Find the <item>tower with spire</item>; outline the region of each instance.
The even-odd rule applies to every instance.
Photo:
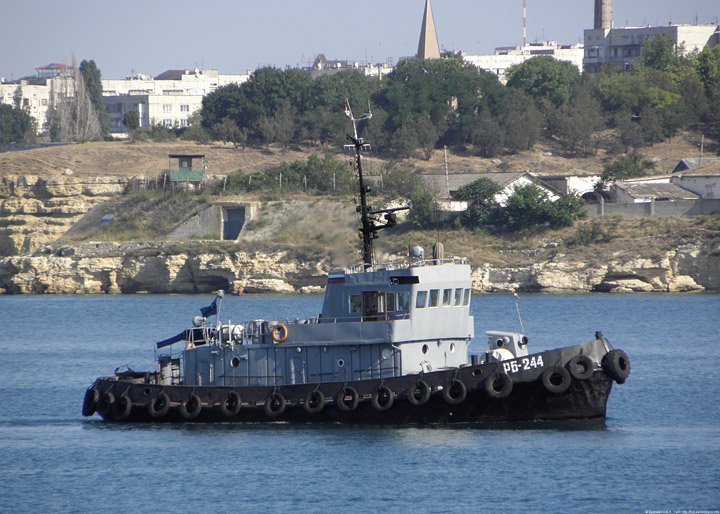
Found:
[[[415,56],[419,59],[423,59],[440,58],[440,54],[437,36],[431,7],[430,0],[426,0],[426,3],[423,18],[417,55]]]

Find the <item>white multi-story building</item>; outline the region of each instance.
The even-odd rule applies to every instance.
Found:
[[[0,82],[0,104],[6,104],[14,106],[16,92],[20,92],[20,106],[28,111],[36,121],[38,134],[43,131],[47,113],[52,101],[52,91],[65,93],[71,90],[67,82],[73,80],[71,74],[59,74],[51,78],[22,79],[15,82]]]
[[[657,27],[648,26],[644,27],[601,28],[585,29],[584,34],[585,55],[583,61],[583,69],[590,74],[596,74],[604,63],[611,63],[622,69],[628,69],[632,63],[639,60],[642,54],[643,46],[660,34],[667,37],[678,47],[684,46],[685,52],[700,51],[707,46],[712,48],[720,43],[720,27],[710,23],[710,25],[672,25]]]
[[[248,80],[251,73],[250,69],[246,74],[230,75],[221,75],[215,70],[184,69],[186,70],[169,70],[153,78],[140,74],[129,77],[123,80],[102,80],[104,101],[110,118],[110,131],[114,134],[121,134],[127,131],[122,122],[126,112],[133,110],[138,112],[141,127],[159,124],[170,128],[189,126],[188,118],[202,106],[202,98],[218,88],[232,83],[241,84]]]
[[[543,55],[548,55],[558,60],[569,61],[582,71],[583,55],[583,45],[578,43],[572,44],[559,44],[554,41],[528,43],[520,46],[508,47],[497,47],[493,55],[468,55],[462,51],[463,59],[479,68],[496,74],[503,84],[507,81],[506,72],[509,67],[520,64],[533,57]]]

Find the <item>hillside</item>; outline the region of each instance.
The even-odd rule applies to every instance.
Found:
[[[296,147],[286,150],[271,145],[270,150],[254,148],[236,148],[231,144],[200,144],[180,141],[163,143],[145,142],[94,142],[21,151],[0,153],[0,176],[30,174],[44,177],[61,174],[68,170],[79,176],[106,176],[121,177],[158,174],[168,169],[168,154],[186,153],[206,155],[210,174],[223,175],[239,169],[249,173],[286,161],[301,160],[314,153],[328,151],[343,155],[338,149],[317,147]],[[582,157],[565,157],[561,148],[550,140],[545,140],[529,151],[498,157],[502,164],[495,164],[498,160],[448,153],[448,170],[452,173],[506,171],[527,171],[554,174],[579,173],[601,173],[603,162],[613,158],[601,149],[596,156]],[[698,156],[698,135],[687,133],[643,150],[643,156],[656,161],[656,173],[669,173],[681,158]],[[435,150],[430,160],[408,159],[396,161],[399,165],[428,173],[441,173],[445,170],[444,151]],[[370,152],[367,156],[366,170],[371,173],[378,170],[383,161]]]

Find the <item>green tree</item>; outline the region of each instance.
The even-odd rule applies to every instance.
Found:
[[[140,120],[138,111],[134,110],[128,110],[124,115],[122,121],[123,126],[125,126],[130,133],[140,126]]]
[[[436,217],[436,202],[433,194],[425,188],[420,186],[410,195],[411,207],[408,218],[411,223],[418,228],[423,229],[428,229],[432,227]]]
[[[225,145],[229,141],[230,141],[236,144],[236,140],[239,138],[240,132],[236,123],[229,117],[225,117],[218,123],[213,126],[212,130],[216,137],[222,140]]]
[[[487,178],[480,178],[459,188],[454,195],[456,199],[468,202],[468,206],[461,217],[461,222],[464,226],[471,227],[476,227],[484,225],[490,220],[491,216],[498,206],[494,196],[501,190],[499,185]]]
[[[569,100],[572,87],[580,78],[580,74],[576,66],[567,61],[560,61],[548,56],[536,56],[518,65],[511,66],[507,71],[508,79],[507,83],[508,87],[522,90],[532,97],[539,98],[545,97],[549,99],[557,106],[561,105]]]
[[[555,228],[564,227],[573,225],[580,215],[581,209],[584,203],[583,199],[576,195],[572,194],[563,195],[557,200],[547,205],[548,215],[548,220],[551,226]]]
[[[32,143],[36,141],[37,125],[35,120],[25,109],[19,108],[14,108],[6,104],[0,104],[0,143],[4,144],[13,143]]]
[[[83,77],[86,92],[97,114],[103,137],[109,133],[109,116],[103,98],[103,89],[101,79],[101,72],[98,68],[94,60],[83,60],[80,64],[80,72]]]
[[[644,159],[642,155],[638,153],[632,153],[627,155],[618,157],[611,163],[604,165],[601,177],[602,183],[607,184],[613,182],[646,175],[647,172],[654,169],[654,163]]]
[[[585,155],[594,150],[597,144],[597,134],[605,127],[600,106],[597,100],[591,93],[590,85],[586,83],[579,83],[573,88],[570,100],[558,108],[551,114],[549,124],[552,134],[556,136],[567,150],[576,154]]]
[[[508,199],[505,206],[501,212],[500,217],[509,230],[514,230],[528,228],[548,222],[550,218],[548,210],[549,198],[546,192],[538,187],[534,184],[527,184],[527,185],[516,187]]]

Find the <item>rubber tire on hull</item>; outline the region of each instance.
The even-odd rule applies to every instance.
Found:
[[[615,349],[607,353],[602,360],[602,365],[604,372],[619,384],[624,383],[630,373],[631,369],[629,357],[627,355],[623,350]]]
[[[98,401],[97,410],[101,415],[102,417],[106,419],[110,417],[112,413],[112,407],[115,401],[115,396],[111,392],[107,392],[102,395],[99,402]]]
[[[379,411],[385,411],[391,408],[394,402],[394,396],[393,392],[389,387],[384,385],[380,385],[377,390],[377,391],[373,393],[371,402],[374,408]]]
[[[511,377],[503,371],[497,370],[487,377],[484,383],[485,392],[492,398],[497,399],[507,398],[511,393],[513,388],[513,382]],[[501,384],[499,390],[496,386],[499,380],[500,384]]]
[[[570,387],[571,381],[570,372],[562,366],[557,365],[548,368],[543,372],[542,379],[543,384],[547,391],[557,394],[564,393]]]
[[[572,357],[566,366],[571,376],[578,380],[587,380],[594,374],[594,363],[587,355],[577,355]]]
[[[311,414],[315,414],[320,412],[324,409],[325,403],[325,395],[318,389],[311,391],[305,396],[304,400],[303,407],[305,411]]]
[[[336,399],[336,403],[338,407],[341,411],[348,412],[353,411],[357,408],[360,401],[360,397],[358,391],[354,388],[350,386],[344,386],[340,391]],[[351,404],[347,404],[345,401],[345,396],[352,396]]]
[[[120,421],[128,418],[131,412],[132,408],[132,401],[127,395],[123,394],[112,404],[111,413],[113,420]]]
[[[454,379],[444,387],[442,392],[444,400],[450,405],[456,405],[462,403],[466,399],[467,393],[467,388],[463,382],[457,379]]]
[[[431,389],[429,385],[423,380],[418,380],[407,392],[408,401],[413,405],[420,406],[425,404],[429,401],[431,394]],[[419,390],[421,394],[419,398],[415,396],[415,392]]]
[[[277,391],[273,391],[265,400],[264,409],[267,416],[272,417],[276,417],[280,415],[285,411],[286,405],[286,401],[284,397],[281,393]]]
[[[220,403],[220,408],[223,415],[230,417],[238,414],[241,409],[241,397],[236,391],[230,391],[224,398]]]
[[[100,395],[99,391],[95,388],[91,386],[86,392],[83,403],[82,414],[84,416],[92,416],[96,411]]]
[[[179,405],[179,411],[182,417],[187,420],[191,420],[196,418],[200,414],[202,410],[202,403],[200,398],[196,393],[191,393],[187,399]]]
[[[168,411],[170,407],[170,400],[167,394],[162,392],[154,398],[150,400],[150,402],[148,405],[148,412],[150,416],[154,418],[158,418],[164,416]]]

